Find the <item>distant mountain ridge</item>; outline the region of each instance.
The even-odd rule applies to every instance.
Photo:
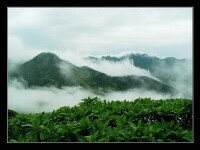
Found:
[[[151,74],[153,76],[159,79],[163,82],[168,84],[173,82],[175,78],[175,67],[178,65],[183,65],[189,60],[185,59],[177,59],[173,57],[169,57],[162,59],[159,58],[154,56],[150,56],[146,54],[132,53],[122,56],[118,57],[110,56],[103,56],[99,58],[91,56],[85,58],[85,60],[86,60],[93,63],[98,63],[102,61],[115,62],[121,62],[127,60],[128,60],[137,67],[148,70]]]
[[[122,91],[130,89],[140,88],[148,90],[153,90],[162,93],[172,93],[174,89],[170,86],[145,76],[133,76],[113,77],[92,69],[86,66],[78,67],[67,61],[61,59],[56,55],[52,53],[41,53],[30,60],[21,65],[14,71],[9,73],[9,79],[17,78],[18,79],[23,78],[27,83],[27,87],[38,86],[55,86],[61,88],[64,86],[80,86],[87,89],[91,89],[97,92],[106,92],[111,90],[116,91]]]

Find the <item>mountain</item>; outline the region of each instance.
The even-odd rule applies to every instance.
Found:
[[[150,90],[152,90],[163,93],[172,93],[173,88],[168,85],[155,80],[148,77],[142,76],[133,76],[113,77],[97,71],[90,68],[86,66],[78,67],[74,65],[67,61],[61,59],[56,55],[52,53],[41,53],[32,59],[19,66],[15,71],[9,73],[9,78],[10,80],[14,78],[22,79],[26,81],[28,87],[37,86],[50,86],[52,85],[61,88],[64,86],[80,86],[87,89],[91,89],[96,92],[105,92],[111,90],[118,91],[122,91],[130,89],[139,88]]]
[[[102,61],[117,62],[121,62],[127,60],[128,60],[137,67],[148,70],[153,76],[159,79],[163,82],[167,84],[173,83],[176,79],[176,76],[177,72],[176,67],[179,66],[184,67],[185,64],[189,62],[188,61],[187,59],[177,59],[173,57],[169,57],[162,59],[159,58],[154,56],[150,56],[146,54],[132,53],[120,57],[104,56],[100,58],[92,57],[93,56],[87,57],[84,59],[93,63],[98,63]]]

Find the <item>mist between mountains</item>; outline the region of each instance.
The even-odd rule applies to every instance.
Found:
[[[51,53],[41,53],[29,61],[17,64],[9,62],[8,67],[8,108],[21,112],[34,112],[51,111],[62,106],[73,106],[78,104],[84,97],[100,97],[107,100],[133,100],[139,97],[150,97],[154,99],[160,99],[177,97],[182,98],[192,98],[192,61],[187,59],[166,58],[162,59],[155,57],[142,54],[136,54],[132,53],[119,57],[110,56],[98,57],[82,57],[78,55],[73,55],[73,59],[70,55],[63,60],[55,54]]]

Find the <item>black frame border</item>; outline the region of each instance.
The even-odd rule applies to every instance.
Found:
[[[0,30],[1,32],[0,36],[2,36],[1,40],[2,44],[0,44],[1,48],[0,53],[1,68],[3,68],[1,75],[2,76],[0,85],[2,94],[1,102],[0,107],[0,115],[1,119],[0,128],[1,133],[0,134],[0,142],[7,144],[11,144],[7,142],[7,15],[8,7],[193,7],[193,110],[194,120],[193,124],[194,134],[194,143],[182,143],[185,145],[195,144],[200,143],[200,136],[199,138],[200,132],[200,121],[199,117],[200,113],[200,97],[198,92],[199,78],[200,76],[197,68],[199,63],[198,60],[198,56],[200,56],[198,53],[199,48],[200,30],[200,24],[199,26],[200,18],[200,4],[198,0],[168,0],[164,1],[158,0],[152,0],[146,1],[142,0],[128,1],[130,2],[124,1],[117,1],[113,2],[103,1],[80,1],[78,2],[74,0],[68,0],[66,1],[62,0],[50,1],[35,0],[31,1],[27,0],[0,0],[0,15],[1,21],[0,26],[1,26]]]

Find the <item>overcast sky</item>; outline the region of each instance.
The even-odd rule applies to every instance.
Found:
[[[43,51],[56,52],[64,55],[68,52],[74,52],[83,55],[93,55],[97,56],[106,55],[112,55],[121,54],[129,52],[135,52],[144,53],[157,56],[162,58],[167,57],[188,58],[192,58],[192,8],[188,7],[183,8],[179,7],[167,8],[143,8],[136,7],[114,8],[116,7],[108,8],[86,8],[71,7],[53,8],[8,8],[8,58],[14,60],[29,59]]]

